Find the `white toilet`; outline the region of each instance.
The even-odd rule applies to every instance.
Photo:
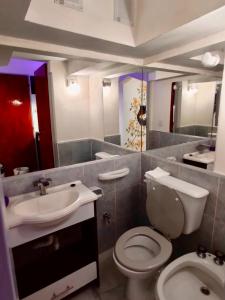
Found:
[[[119,270],[128,278],[126,296],[128,300],[151,300],[150,288],[153,289],[151,283],[156,276],[157,272],[168,260],[172,252],[172,243],[168,240],[177,238],[182,234],[189,234],[198,229],[201,223],[206,201],[208,195],[208,191],[200,187],[188,183],[168,175],[157,179],[158,180],[147,179],[147,201],[146,206],[147,214],[152,225],[158,232],[148,227],[137,227],[127,231],[117,241],[114,249],[113,258]]]

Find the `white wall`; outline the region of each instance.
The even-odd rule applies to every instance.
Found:
[[[136,19],[136,25],[134,33],[135,43],[139,44],[143,43],[175,28],[185,24],[203,15],[224,5],[225,5],[225,0],[215,0],[211,1],[199,0],[198,1],[194,0],[156,0],[142,0],[138,2],[138,9]]]
[[[49,63],[49,71],[51,72],[52,80],[52,95],[55,133],[56,138],[56,142],[78,139],[82,138],[89,137],[89,77],[78,77],[78,82],[80,86],[80,92],[76,94],[67,87],[66,84],[67,71],[64,62],[53,61]]]
[[[104,115],[104,134],[105,136],[114,135],[118,135],[119,133],[119,91],[118,78],[113,78],[115,79],[111,79],[111,85],[112,86],[108,87],[109,86],[103,87],[103,95]]]
[[[195,123],[196,115],[196,95],[189,92],[188,87],[188,83],[187,81],[183,81],[182,83],[182,87],[181,98],[178,99],[178,106],[180,106],[179,113],[179,121],[181,121],[177,124],[175,125],[178,127],[187,126],[197,124]]]
[[[198,83],[197,85],[198,91],[196,95],[196,115],[195,124],[200,125],[211,125],[215,98],[216,88],[216,82],[207,82],[203,83]]]
[[[170,116],[171,93],[171,87],[173,80],[169,79],[167,80],[155,81],[151,81],[150,84],[150,129],[153,130],[157,130],[167,132],[169,132]]]
[[[89,79],[89,88],[90,92],[89,97],[90,97],[89,104],[89,115],[90,137],[95,138],[104,139],[104,119],[103,98],[103,92],[102,81],[102,77],[97,75],[91,75]]]
[[[195,85],[198,91],[193,94],[188,88],[188,82],[183,80],[182,85],[182,94],[181,105],[180,124],[178,124],[178,127],[182,126],[195,125],[211,126],[212,121],[213,110],[215,97],[216,87],[216,82],[210,82],[196,83]]]
[[[204,125],[208,126],[211,124],[215,93],[216,86],[216,82],[209,82],[197,83],[198,92],[195,94],[191,94],[188,90],[188,82],[183,80],[182,85],[182,97],[179,110],[180,109],[179,122],[178,126],[197,125]],[[174,77],[173,79],[162,80],[158,81],[151,81],[150,90],[150,130],[157,130],[167,132],[169,132],[170,120],[171,91],[171,86],[174,81]]]

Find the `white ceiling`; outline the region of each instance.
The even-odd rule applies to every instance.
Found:
[[[78,48],[87,49],[107,53],[126,56],[143,58],[154,54],[160,51],[164,51],[204,37],[220,31],[225,30],[225,24],[224,20],[225,16],[225,7],[223,7],[198,19],[162,35],[141,46],[133,47],[123,45],[111,42],[66,31],[52,28],[24,21],[30,2],[30,0],[25,0],[21,1],[15,0],[1,0],[0,15],[0,34],[28,39],[41,41]]]
[[[197,19],[161,35],[144,44],[134,47],[124,45],[117,43],[104,40],[63,30],[53,28],[30,22],[24,20],[31,0],[25,0],[21,1],[15,0],[1,0],[0,13],[0,35],[8,36],[44,42],[50,44],[55,44],[78,49],[90,50],[106,54],[111,54],[129,58],[145,58],[182,46],[225,30],[225,6],[222,7]],[[224,41],[219,44],[205,48],[199,48],[199,50],[189,51],[161,61],[170,64],[177,64],[197,68],[203,68],[200,62],[191,60],[191,57],[204,53],[204,51],[214,48],[224,51]],[[39,55],[43,55],[42,49],[33,52]],[[223,66],[218,66],[214,71],[221,71]],[[46,58],[51,54],[45,53]],[[159,16],[159,22],[163,22]],[[23,50],[28,53],[28,48],[27,51]]]

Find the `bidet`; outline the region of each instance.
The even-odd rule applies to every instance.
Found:
[[[156,296],[157,300],[188,300],[192,299],[201,300],[224,300],[225,292],[225,265],[216,263],[217,256],[209,253],[205,253],[205,256],[199,256],[198,253],[193,252],[185,255],[175,260],[164,269],[160,275],[156,287]]]

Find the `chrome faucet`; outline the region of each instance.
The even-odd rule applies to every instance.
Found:
[[[53,180],[50,178],[40,178],[40,179],[36,181],[33,183],[34,187],[38,187],[40,191],[40,195],[46,195],[47,193],[46,188],[51,184],[49,183]]]

